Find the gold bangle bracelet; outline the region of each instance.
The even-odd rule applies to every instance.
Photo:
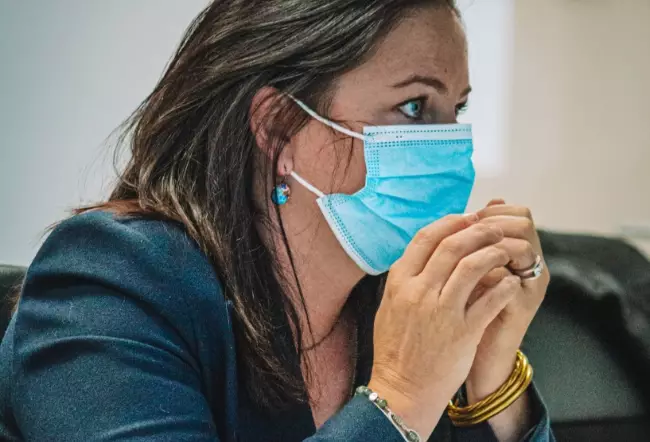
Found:
[[[512,405],[520,396],[515,396],[510,400],[500,404],[489,413],[483,416],[479,416],[472,419],[458,420],[452,420],[453,424],[458,427],[467,427],[476,425],[487,421],[495,416],[499,414]]]
[[[496,391],[489,396],[480,401],[468,406],[460,407],[457,403],[451,402],[447,409],[453,413],[466,414],[482,408],[494,401],[494,399],[503,396],[507,392],[521,383],[519,377],[527,364],[527,361],[523,358],[518,353],[516,362],[512,373],[506,382]]]
[[[456,426],[471,426],[486,421],[500,413],[514,403],[527,389],[532,379],[532,368],[529,367],[523,377],[523,383],[509,395],[503,397],[501,401],[492,403],[485,408],[466,415],[454,416],[452,420]]]
[[[532,368],[523,354],[518,351],[517,362],[511,376],[502,387],[485,399],[477,403],[467,407],[459,407],[455,404],[451,404],[448,408],[448,413],[454,425],[463,426],[473,425],[487,420],[502,411],[514,402],[527,388],[532,378]]]
[[[503,403],[508,402],[511,404],[510,399],[514,398],[513,402],[526,390],[532,378],[532,369],[529,365],[525,367],[524,371],[519,372],[516,379],[517,383],[512,386],[500,395],[494,396],[495,400],[484,405],[482,408],[463,413],[458,416],[459,419],[473,418],[477,418],[491,413],[491,411],[498,407]]]
[[[527,360],[523,354],[519,350],[517,353],[515,365],[513,371],[505,383],[496,391],[482,400],[474,404],[462,407],[458,406],[458,404],[451,401],[449,405],[448,410],[454,413],[465,414],[478,409],[482,408],[486,405],[494,401],[494,399],[503,395],[503,393],[514,385],[520,384],[518,378],[527,364]]]
[[[505,400],[500,402],[496,402],[491,406],[483,411],[463,416],[458,416],[450,415],[450,419],[455,426],[463,427],[475,425],[486,421],[490,419],[503,411],[515,402],[527,389],[522,388]]]
[[[500,413],[511,405],[526,391],[532,380],[533,370],[526,357],[521,351],[518,351],[514,368],[512,373],[506,382],[496,391],[484,399],[474,404],[463,407],[458,406],[458,402],[451,401],[447,408],[448,415],[455,426],[463,427],[475,425],[486,421]]]

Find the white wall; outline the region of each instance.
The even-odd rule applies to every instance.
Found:
[[[479,180],[470,205],[475,209],[495,195],[532,207],[541,225],[561,229],[616,232],[621,224],[650,224],[650,174],[646,173],[650,165],[650,83],[650,2],[643,0],[461,0],[469,30],[473,81],[476,91],[468,117],[474,121],[477,139]],[[80,0],[0,0],[0,262],[28,264],[36,250],[44,227],[65,216],[67,208],[102,197],[114,172],[103,141],[153,87],[186,26],[207,0],[114,0],[107,2]]]
[[[206,2],[202,0],[121,0],[101,1],[75,0],[0,0],[0,263],[26,264],[31,261],[46,226],[66,216],[67,210],[80,204],[100,198],[113,176],[111,155],[104,145],[104,140],[151,90],[180,39],[185,28]]]
[[[484,203],[494,195],[502,195],[509,201],[530,205],[540,224],[550,228],[618,234],[623,225],[639,226],[639,234],[649,237],[634,239],[650,253],[650,100],[650,0],[515,0],[515,29],[508,134],[505,146],[509,166],[497,177],[483,177],[478,181],[472,204]]]
[[[513,37],[515,28],[514,23],[515,0],[461,0],[456,1],[463,16],[469,45],[470,61],[470,75],[473,91],[470,98],[468,110],[458,119],[462,122],[469,122],[473,124],[473,133],[476,147],[473,159],[476,167],[478,176],[487,178],[500,176],[509,166],[505,145],[508,135],[512,66],[514,54]]]

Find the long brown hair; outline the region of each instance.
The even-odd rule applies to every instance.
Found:
[[[125,214],[159,218],[179,222],[209,258],[222,285],[225,297],[234,304],[234,325],[243,377],[248,392],[258,404],[269,409],[282,408],[307,399],[299,364],[302,352],[302,333],[295,305],[289,298],[279,277],[273,248],[266,247],[256,229],[256,223],[270,220],[254,203],[253,178],[256,173],[275,181],[275,164],[283,143],[305,124],[308,118],[293,104],[280,101],[272,114],[278,116],[275,154],[263,170],[254,170],[255,138],[250,128],[250,105],[257,91],[268,85],[297,97],[327,115],[328,93],[338,76],[366,61],[381,40],[409,9],[425,4],[455,8],[451,0],[215,0],[192,22],[174,56],[156,87],[124,124],[120,143],[130,149],[130,159],[107,202],[77,210],[106,209]],[[351,294],[359,313],[374,312],[381,293],[380,278],[366,278]],[[282,226],[283,243],[276,246],[288,248]],[[300,304],[304,310],[304,297],[300,294]],[[366,321],[366,330],[371,329],[371,322]]]

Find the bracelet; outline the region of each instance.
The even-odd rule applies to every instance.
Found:
[[[393,424],[398,430],[407,442],[421,442],[422,440],[419,434],[414,430],[407,427],[402,418],[395,414],[391,411],[386,400],[379,397],[379,395],[366,386],[359,386],[356,390],[357,394],[367,397]]]
[[[525,355],[518,350],[515,366],[512,373],[507,381],[495,392],[486,398],[474,404],[460,408],[458,399],[451,401],[447,408],[448,415],[455,426],[462,427],[466,427],[478,424],[486,421],[500,413],[511,405],[526,391],[532,380],[533,373],[533,369]]]

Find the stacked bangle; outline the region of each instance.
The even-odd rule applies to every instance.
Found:
[[[422,440],[417,432],[407,427],[402,419],[391,411],[386,400],[379,397],[379,395],[366,386],[359,386],[356,390],[357,394],[365,396],[376,406],[377,406],[398,430],[406,442],[421,442]]]
[[[448,414],[453,424],[458,427],[463,427],[472,426],[486,421],[500,413],[507,408],[513,403],[526,391],[532,380],[533,373],[533,369],[525,355],[521,351],[517,351],[517,358],[513,372],[509,378],[498,390],[479,402],[465,407],[460,407],[458,398],[451,401],[447,408]]]

